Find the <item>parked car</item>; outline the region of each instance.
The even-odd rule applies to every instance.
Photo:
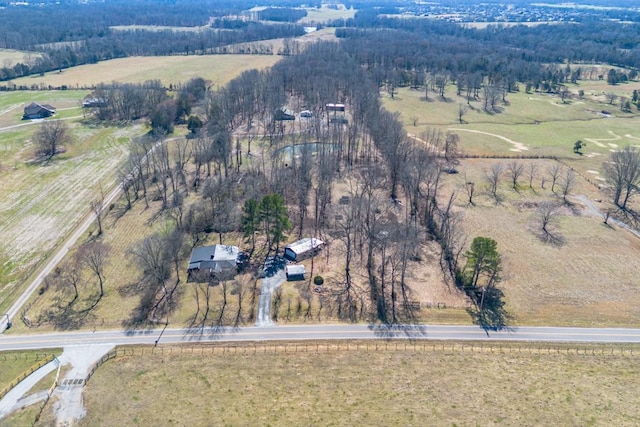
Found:
[[[307,110],[304,110],[300,112],[299,116],[302,118],[309,118],[313,117],[313,113],[311,111]]]

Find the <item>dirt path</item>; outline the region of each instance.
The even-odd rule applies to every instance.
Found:
[[[529,149],[525,144],[512,140],[500,135],[487,132],[483,131],[469,129],[457,128],[451,128],[448,130],[455,131],[460,131],[481,134],[498,138],[505,141],[514,146],[511,151],[519,152],[524,151],[528,151]]]
[[[59,359],[63,365],[70,364],[72,368],[59,383],[52,396],[53,402],[53,408],[57,421],[57,426],[69,426],[86,415],[86,409],[83,402],[82,392],[85,384],[85,380],[90,371],[99,360],[115,346],[111,344],[100,344],[98,345],[89,345],[65,347],[63,353]]]
[[[580,202],[585,205],[586,209],[585,213],[590,216],[602,218],[604,222],[605,214],[584,195],[572,195],[571,198],[576,199]],[[636,236],[636,237],[640,237],[640,231],[637,230],[620,221],[610,217],[607,223],[611,223],[630,232]]]

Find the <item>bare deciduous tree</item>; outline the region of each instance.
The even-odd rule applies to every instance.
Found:
[[[567,201],[567,196],[573,189],[576,183],[577,175],[571,168],[567,168],[564,176],[560,184],[561,193],[565,202]]]
[[[538,169],[538,165],[533,161],[528,162],[527,175],[529,183],[529,188],[533,190],[533,182],[536,177]]]
[[[559,163],[559,162],[555,161],[547,168],[547,173],[548,173],[551,179],[552,183],[551,191],[555,193],[555,186],[561,174],[563,166]]]
[[[78,252],[79,260],[95,274],[98,280],[99,294],[97,301],[93,305],[94,308],[104,295],[104,269],[107,264],[110,250],[109,246],[99,241],[93,241],[82,245],[79,247]]]
[[[489,190],[492,195],[497,202],[499,201],[499,197],[497,193],[499,182],[504,170],[504,165],[501,163],[494,163],[491,168],[487,171],[485,171],[485,179],[489,186]]]
[[[507,170],[510,176],[513,188],[517,190],[518,180],[520,176],[524,173],[524,165],[516,160],[510,162],[507,166]]]
[[[38,155],[41,156],[47,160],[49,160],[58,152],[60,145],[61,145],[70,141],[70,136],[68,127],[64,121],[58,120],[49,120],[43,122],[39,127],[34,136],[34,139]]]
[[[611,153],[610,160],[604,164],[604,167],[606,175],[613,185],[613,200],[615,204],[623,210],[627,208],[627,204],[629,199],[633,193],[637,192],[640,184],[640,152],[634,147],[627,146],[624,149]]]

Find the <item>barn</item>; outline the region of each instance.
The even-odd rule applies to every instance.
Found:
[[[324,246],[324,242],[316,238],[304,238],[286,246],[285,247],[284,257],[291,261],[295,262],[307,258],[315,256]]]

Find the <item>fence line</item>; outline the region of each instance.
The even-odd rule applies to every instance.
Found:
[[[0,400],[22,381],[38,369],[55,359],[54,355],[43,355],[47,357],[43,359],[39,359],[43,354],[36,354],[35,358],[38,362],[22,373],[7,386],[0,391]],[[4,361],[10,360],[11,356],[4,355]],[[17,354],[14,360],[18,361]]]
[[[230,345],[172,346],[144,347],[132,347],[117,349],[107,354],[96,365],[87,379],[102,363],[114,358],[193,355],[206,356],[278,354],[313,353],[318,354],[340,352],[397,352],[401,351],[424,352],[452,352],[502,354],[573,355],[588,356],[617,356],[640,357],[640,350],[632,347],[586,346],[544,346],[491,343],[453,343],[441,341],[376,341],[368,342],[306,343],[289,343]]]
[[[36,415],[32,426],[34,426],[38,423],[43,412],[53,393],[58,385],[59,378],[61,367],[61,363],[54,357],[58,364],[57,368],[57,372],[51,387],[50,387],[44,400],[41,404],[38,412]]]

